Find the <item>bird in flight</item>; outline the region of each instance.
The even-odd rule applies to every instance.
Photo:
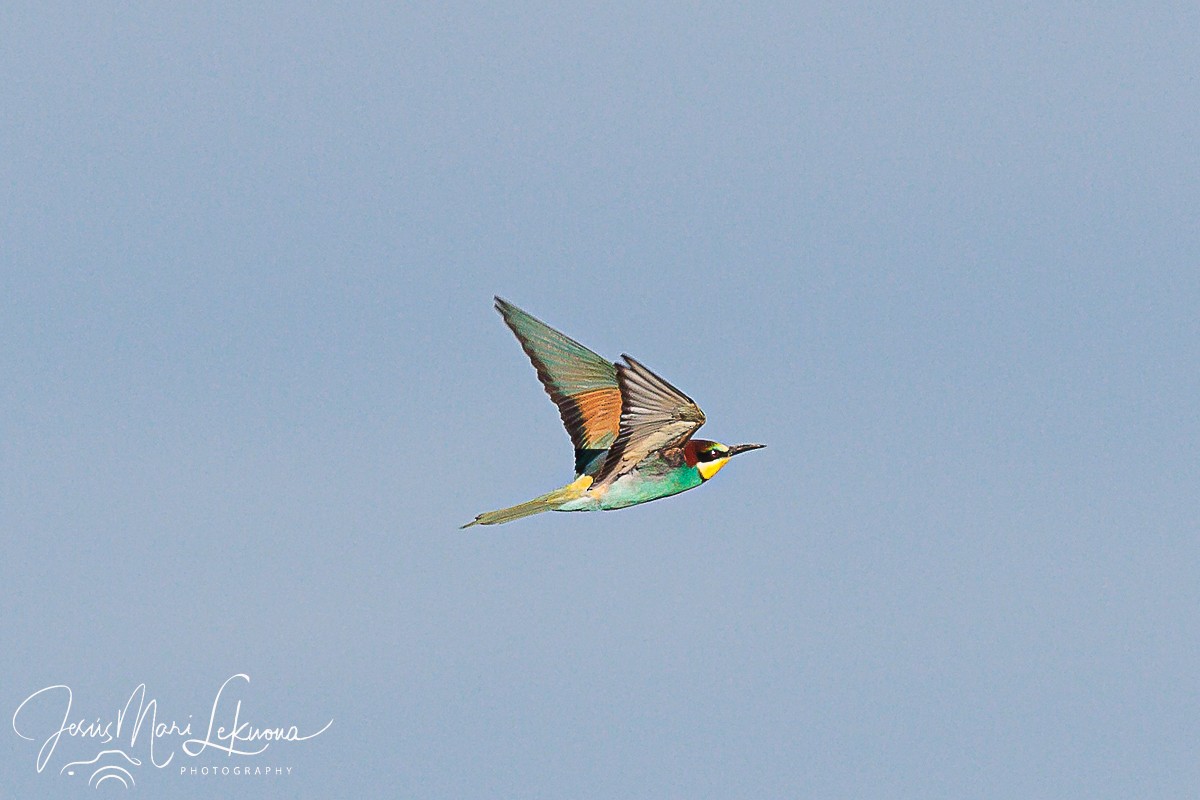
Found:
[[[725,445],[714,441],[691,438],[706,420],[702,411],[689,397],[631,357],[623,354],[624,363],[613,363],[497,296],[494,304],[532,362],[545,389],[557,407],[575,449],[575,480],[567,485],[519,505],[481,514],[463,527],[500,524],[547,511],[584,511],[621,509],[683,492],[709,480],[736,454],[764,447],[760,444]]]

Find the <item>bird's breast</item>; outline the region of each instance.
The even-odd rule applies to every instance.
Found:
[[[595,486],[587,493],[596,499],[600,508],[607,510],[622,508],[677,494],[700,485],[703,481],[696,468],[687,467],[667,469],[645,468],[640,467],[623,474],[611,482]]]

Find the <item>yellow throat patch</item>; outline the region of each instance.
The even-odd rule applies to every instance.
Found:
[[[696,466],[701,476],[705,480],[710,480],[729,460],[728,456],[725,458],[721,458],[706,462],[698,462]]]

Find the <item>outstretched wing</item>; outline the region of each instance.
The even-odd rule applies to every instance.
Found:
[[[699,407],[686,395],[628,355],[622,355],[627,364],[616,365],[622,400],[619,434],[595,480],[597,484],[614,475],[620,475],[649,455],[662,449],[682,445],[705,423],[705,416]]]
[[[575,448],[576,474],[594,474],[603,462],[606,451],[612,446],[618,435],[622,404],[616,369],[613,363],[497,296],[494,305],[517,338],[533,364],[546,391],[559,409],[561,418]]]

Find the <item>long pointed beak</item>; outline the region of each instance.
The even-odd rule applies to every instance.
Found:
[[[764,448],[767,445],[759,444],[741,444],[730,447],[727,455],[730,457],[743,452]]]

